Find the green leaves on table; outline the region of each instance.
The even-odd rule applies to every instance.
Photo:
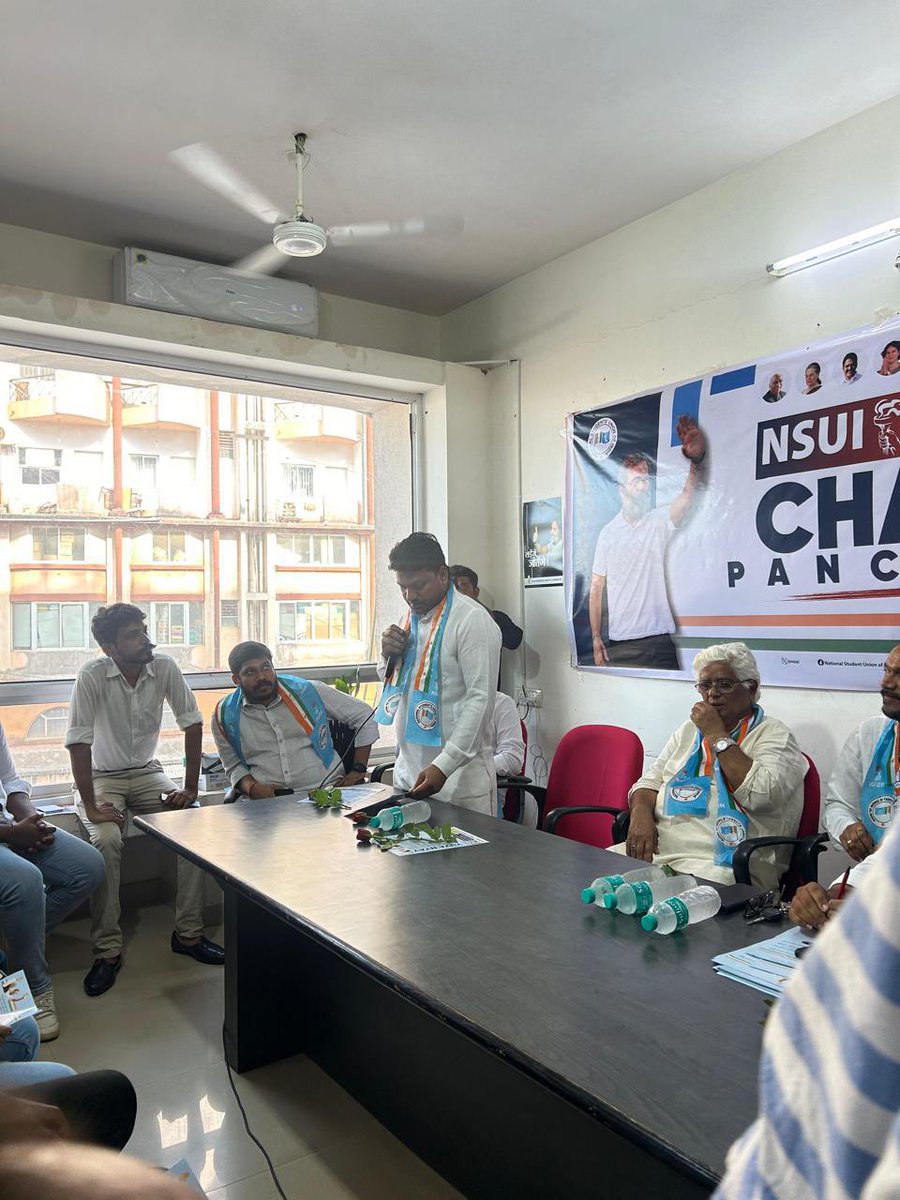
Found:
[[[342,802],[342,793],[340,788],[326,789],[328,788],[319,788],[312,790],[309,794],[311,799],[317,809],[321,810],[332,809],[347,808],[350,807]]]
[[[414,823],[403,827],[398,830],[383,833],[373,829],[372,842],[385,852],[405,839],[416,840],[427,840],[448,845],[458,844],[459,839],[449,824],[434,826],[423,823]]]

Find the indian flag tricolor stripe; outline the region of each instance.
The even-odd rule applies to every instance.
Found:
[[[314,726],[305,710],[284,686],[279,682],[278,689],[280,697],[303,730],[308,734],[312,733]]]

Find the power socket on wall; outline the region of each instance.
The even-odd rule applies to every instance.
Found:
[[[542,708],[542,689],[521,686],[518,698],[518,702],[529,708]]]

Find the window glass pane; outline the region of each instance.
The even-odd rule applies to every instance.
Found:
[[[360,602],[355,600],[349,602],[349,636],[355,640],[360,640]]]
[[[83,562],[85,558],[85,531],[74,529],[60,529],[59,534],[59,559],[65,561],[72,561]]]
[[[170,621],[170,637],[172,645],[182,645],[187,643],[186,612],[185,614],[186,605],[174,603],[169,605]]]
[[[63,604],[62,609],[62,646],[69,648],[80,648],[85,646],[85,632],[84,627],[85,613],[83,604]]]
[[[40,604],[36,604],[36,620],[37,648],[58,648],[60,644],[60,606],[56,604]]]
[[[298,640],[310,640],[312,637],[312,605],[307,602],[299,602],[296,606],[296,627]]]
[[[153,638],[159,645],[171,645],[172,641],[169,616],[169,604],[158,603],[151,606],[155,629]]]
[[[240,623],[239,604],[237,600],[222,600],[220,603],[220,621],[223,628],[239,627]]]
[[[31,649],[31,604],[13,603],[12,607],[13,649]]]
[[[328,638],[329,634],[329,606],[328,602],[316,602],[313,608],[313,622],[312,637],[316,640],[324,640]]]
[[[294,641],[296,636],[295,617],[295,607],[293,603],[282,603],[278,605],[279,619],[279,639],[283,641]]]
[[[336,536],[331,539],[331,560],[333,564],[342,565],[346,563],[346,538],[342,536]]]
[[[54,527],[35,526],[32,534],[33,544],[33,556],[36,561],[56,560],[59,553],[59,531]]]
[[[204,607],[202,603],[193,602],[189,606],[189,644],[193,646],[203,645],[203,611]]]
[[[330,637],[335,638],[344,638],[346,633],[345,627],[346,621],[346,609],[345,602],[341,601],[331,601],[331,612]]]

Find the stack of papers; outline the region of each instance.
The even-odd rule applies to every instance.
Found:
[[[712,962],[717,973],[776,998],[780,996],[785,986],[802,962],[802,958],[797,956],[797,950],[813,945],[813,937],[798,927],[794,927],[786,932],[751,946],[714,957]]]

